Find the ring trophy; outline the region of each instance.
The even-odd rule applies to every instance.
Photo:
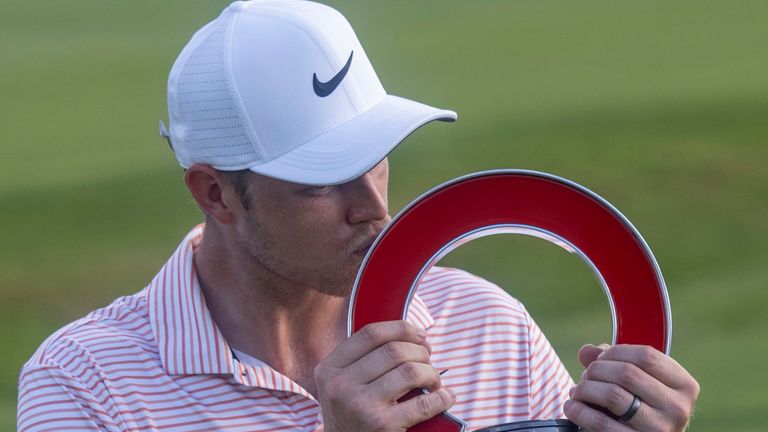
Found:
[[[671,341],[671,311],[666,287],[658,265],[649,247],[631,223],[607,201],[591,191],[571,181],[549,174],[534,171],[506,169],[480,172],[464,176],[437,186],[408,205],[385,228],[370,248],[359,269],[351,297],[348,320],[348,335],[356,332],[369,323],[405,319],[409,305],[422,276],[442,258],[459,246],[474,239],[501,233],[523,234],[547,240],[580,257],[592,270],[606,294],[611,312],[613,327],[612,344],[646,344],[668,354]],[[482,432],[554,432],[579,431],[578,427],[566,419],[521,421],[483,428]],[[466,430],[467,423],[447,412],[409,428],[408,432],[458,432]],[[399,400],[406,400],[427,391],[422,389],[414,389]]]

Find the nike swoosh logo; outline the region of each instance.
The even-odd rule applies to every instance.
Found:
[[[316,72],[313,76],[313,87],[317,96],[321,97],[325,97],[331,94],[339,85],[346,75],[350,67],[353,55],[353,50],[344,66],[333,78],[326,82],[320,82],[317,77]]]

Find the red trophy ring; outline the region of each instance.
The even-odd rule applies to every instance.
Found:
[[[550,174],[524,170],[494,170],[467,175],[440,185],[423,195],[398,214],[379,236],[362,262],[352,293],[349,311],[348,331],[350,335],[370,323],[392,320],[405,319],[410,301],[423,274],[453,249],[473,239],[500,233],[526,234],[548,240],[581,257],[592,269],[607,295],[613,320],[613,344],[645,344],[669,354],[671,338],[671,313],[666,287],[656,260],[646,243],[629,221],[607,201],[582,186]],[[463,431],[465,423],[447,412],[410,428],[410,432]],[[411,397],[419,393],[416,389],[404,397]]]

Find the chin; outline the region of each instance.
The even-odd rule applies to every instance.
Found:
[[[335,266],[336,271],[327,270],[325,271],[314,271],[314,276],[312,281],[306,284],[312,287],[315,291],[330,295],[337,297],[350,297],[362,259],[360,256],[359,258],[345,261],[342,266]]]
[[[305,279],[303,285],[316,292],[336,297],[348,297],[351,293],[356,274],[354,276],[341,278],[334,278],[326,277],[314,279]]]
[[[314,290],[321,293],[335,297],[346,298],[350,296],[351,294],[353,283],[343,284],[345,285],[340,284],[328,285],[315,286]]]

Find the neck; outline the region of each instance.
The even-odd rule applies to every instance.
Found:
[[[277,371],[296,382],[312,394],[316,395],[313,373],[315,366],[328,355],[346,336],[346,315],[349,299],[319,292],[309,287],[294,283],[269,272],[259,271],[258,266],[248,266],[231,251],[224,247],[218,236],[206,227],[205,234],[194,254],[195,265],[207,306],[215,323],[231,347],[264,361]]]

